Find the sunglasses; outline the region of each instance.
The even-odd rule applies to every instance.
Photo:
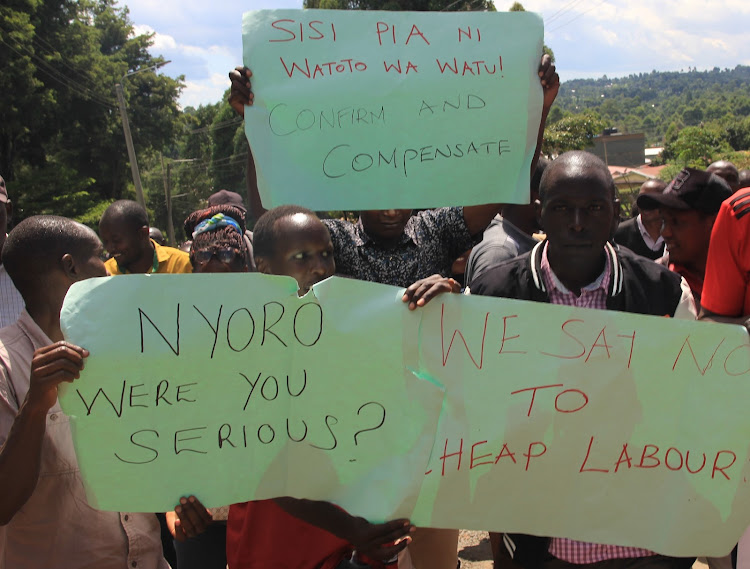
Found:
[[[199,265],[203,265],[209,262],[214,256],[222,263],[228,265],[235,261],[237,259],[242,257],[242,253],[237,249],[229,247],[220,247],[222,248],[212,247],[193,251],[191,256],[194,262]]]

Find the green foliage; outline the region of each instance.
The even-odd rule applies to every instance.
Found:
[[[730,147],[723,137],[721,132],[717,128],[686,127],[679,132],[675,141],[669,144],[667,154],[673,158],[678,166],[686,167],[705,168],[714,161],[716,156],[730,151]]]
[[[675,164],[669,164],[659,172],[658,178],[668,183],[679,173],[682,168],[682,166]]]
[[[510,8],[508,12],[524,12],[526,11],[523,5],[519,2],[514,2]],[[555,58],[553,50],[545,44],[543,46],[543,54],[549,55],[553,63],[555,60]]]
[[[137,154],[168,145],[174,138],[179,112],[176,101],[182,86],[181,80],[155,74],[153,70],[144,71],[122,80],[126,72],[150,67],[160,61],[147,52],[152,42],[150,36],[134,36],[127,9],[119,7],[114,0],[66,0],[18,1],[0,7],[0,87],[3,93],[0,103],[0,170],[19,206],[17,219],[40,213],[53,213],[74,217],[85,216],[103,201],[126,196],[130,171],[127,163],[123,133],[113,89],[115,82],[122,81]]]
[[[750,148],[750,124],[744,121],[750,114],[750,66],[738,66],[731,70],[715,68],[709,71],[663,72],[640,73],[621,78],[611,79],[605,76],[599,79],[584,79],[565,82],[561,87],[556,103],[563,111],[574,113],[596,111],[610,127],[616,127],[621,133],[644,132],[649,145],[660,145],[673,141],[681,128],[692,126],[716,126],[735,150]]]
[[[593,137],[601,132],[605,125],[599,116],[593,113],[584,113],[576,115],[568,115],[546,127],[542,149],[542,153],[550,158],[570,150],[583,150],[593,145]]]

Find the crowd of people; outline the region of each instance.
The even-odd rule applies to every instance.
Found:
[[[212,194],[206,206],[185,219],[186,251],[166,246],[160,231],[150,226],[147,211],[134,201],[120,200],[107,207],[96,231],[72,220],[54,216],[32,216],[7,231],[13,208],[5,182],[0,178],[0,392],[0,568],[155,568],[310,569],[454,569],[457,565],[457,529],[415,528],[407,518],[374,524],[331,503],[285,497],[205,509],[197,496],[183,496],[172,512],[152,514],[99,511],[88,506],[75,455],[68,418],[57,400],[57,385],[78,379],[89,352],[64,340],[60,327],[60,310],[68,288],[77,281],[110,275],[181,273],[253,272],[294,277],[303,296],[316,283],[335,275],[404,287],[404,309],[418,309],[439,294],[460,292],[582,307],[750,325],[750,181],[729,162],[716,162],[705,171],[686,168],[667,184],[651,179],[640,188],[635,216],[621,223],[620,204],[613,178],[603,161],[584,151],[567,152],[549,161],[537,157],[532,164],[529,205],[495,204],[419,211],[403,210],[361,211],[357,222],[320,218],[307,208],[289,204],[262,213],[250,233],[248,213],[241,195],[224,190]],[[643,549],[516,534],[491,534],[496,569],[571,569],[579,564],[595,569],[686,569],[695,559],[671,558]],[[538,71],[545,96],[538,141],[560,84],[553,65],[545,55]],[[231,71],[231,105],[240,113],[253,102],[249,69]],[[455,260],[471,249],[464,275],[452,274]],[[729,567],[730,557],[709,560],[716,568]]]

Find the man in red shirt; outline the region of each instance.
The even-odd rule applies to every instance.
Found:
[[[713,228],[707,261],[701,317],[716,321],[742,324],[748,327],[750,320],[750,214],[750,188],[744,188],[722,203]]]
[[[714,174],[691,168],[685,168],[675,177],[661,194],[644,194],[639,196],[637,202],[639,208],[650,209],[659,208],[662,224],[661,233],[667,248],[666,263],[670,269],[684,277],[688,283],[697,306],[701,303],[711,231],[722,201],[731,196],[732,192],[725,180]]]

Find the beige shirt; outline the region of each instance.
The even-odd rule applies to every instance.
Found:
[[[69,419],[61,410],[58,402],[50,410],[47,417],[39,480],[32,495],[7,526],[0,527],[0,569],[169,569],[162,553],[158,521],[153,514],[106,512],[93,509],[87,503],[73,445]],[[0,444],[4,444],[20,406],[28,392],[31,360],[34,350],[52,343],[24,309],[17,323],[0,331]],[[9,492],[13,489],[3,488],[0,492]]]
[[[12,324],[16,322],[25,305],[23,299],[5,269],[4,265],[0,263],[0,327],[4,327]]]

